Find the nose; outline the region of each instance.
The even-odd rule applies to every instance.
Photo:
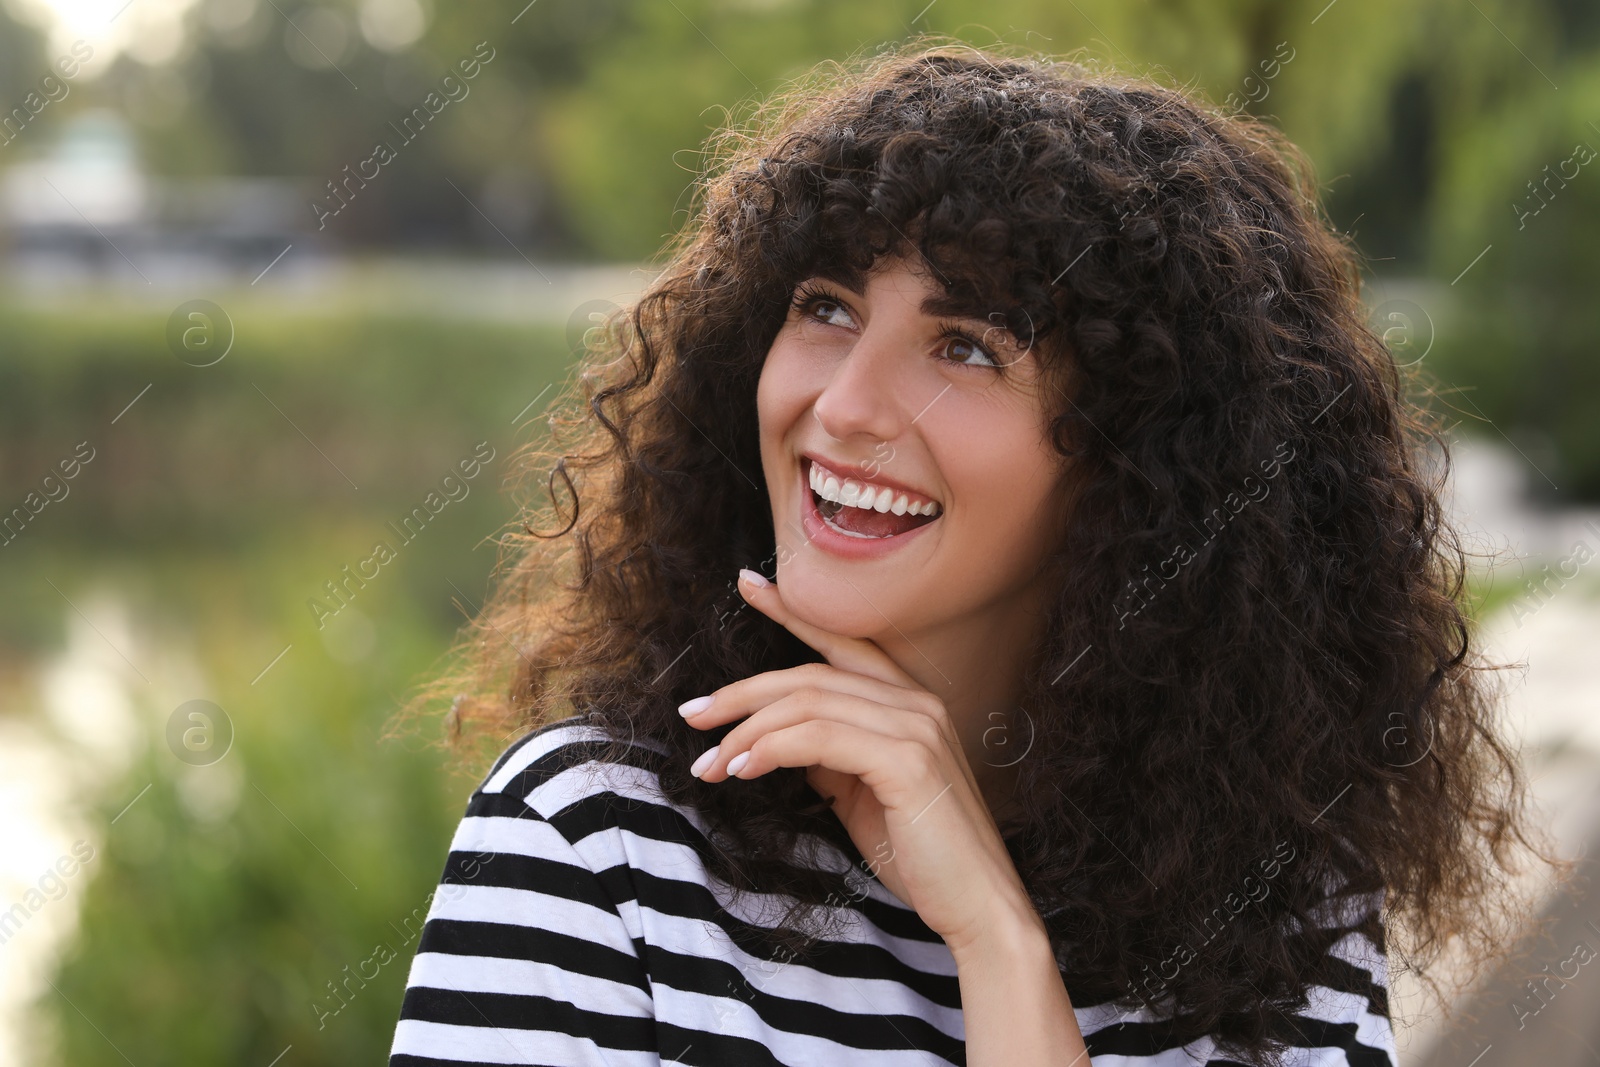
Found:
[[[881,441],[892,441],[899,436],[905,423],[904,401],[907,396],[906,370],[910,359],[903,338],[897,342],[889,324],[879,320],[877,333],[869,326],[859,340],[836,366],[829,381],[813,403],[813,414],[830,436],[841,441],[859,433]]]

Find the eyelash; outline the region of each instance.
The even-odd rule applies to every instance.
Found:
[[[958,339],[968,344],[982,354],[990,363],[967,363],[954,359],[945,360],[957,366],[983,370],[1001,371],[1000,360],[994,352],[971,335],[969,331],[950,320],[940,320],[937,324],[940,340]],[[846,306],[843,301],[825,288],[811,284],[801,286],[790,303],[797,310],[803,312],[812,304],[820,301],[836,304],[842,308]]]

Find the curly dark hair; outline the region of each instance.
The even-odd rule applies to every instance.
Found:
[[[1049,572],[1058,590],[1026,676],[1027,755],[1019,767],[1020,815],[1003,826],[1020,872],[1048,926],[1075,1003],[1166,1004],[1179,1040],[1213,1034],[1254,1062],[1272,1062],[1286,1038],[1281,1014],[1304,1008],[1306,985],[1338,979],[1327,946],[1353,928],[1421,974],[1451,946],[1491,959],[1525,915],[1514,878],[1525,846],[1553,865],[1526,813],[1525,781],[1496,724],[1496,699],[1462,602],[1466,559],[1439,498],[1450,465],[1444,435],[1367,321],[1357,252],[1326,218],[1307,159],[1268,123],[1213,107],[1193,92],[1072,60],[922,37],[797,78],[710,139],[693,221],[663,248],[664,266],[638,300],[594,329],[546,440],[519,450],[519,470],[550,496],[511,525],[487,605],[463,631],[452,666],[419,699],[451,698],[450,737],[494,740],[580,711],[620,741],[646,737],[668,754],[655,763],[666,798],[703,812],[715,843],[707,868],[733,887],[795,897],[780,930],[809,946],[824,904],[849,891],[842,874],[791,864],[793,846],[811,833],[859,855],[798,768],[708,786],[687,772],[691,759],[727,732],[690,729],[675,705],[742,677],[822,659],[734,591],[739,566],[772,571],[775,538],[758,445],[757,380],[798,281],[820,272],[857,279],[884,255],[921,255],[956,300],[1039,347],[1052,401],[1050,443],[1071,460],[1070,520]],[[1319,931],[1329,900],[1373,900],[1386,902]]]

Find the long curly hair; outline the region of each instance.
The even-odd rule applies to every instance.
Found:
[[[1452,945],[1491,959],[1524,916],[1515,878],[1525,846],[1553,865],[1526,813],[1524,777],[1496,725],[1497,700],[1463,606],[1464,554],[1440,502],[1450,463],[1442,431],[1366,320],[1357,250],[1326,219],[1306,157],[1269,124],[1207,104],[1197,93],[1073,60],[927,38],[814,68],[711,137],[691,222],[663,247],[663,267],[638,299],[594,328],[550,421],[552,435],[517,452],[519,518],[508,527],[488,603],[463,629],[450,664],[414,701],[450,700],[450,739],[492,741],[578,713],[619,741],[649,739],[663,794],[702,813],[713,834],[707,869],[731,889],[790,895],[779,933],[811,946],[849,883],[839,871],[793,862],[810,834],[859,855],[798,768],[710,786],[687,773],[690,761],[732,727],[700,732],[683,723],[676,704],[743,677],[822,659],[736,594],[738,567],[773,571],[774,533],[758,444],[757,380],[798,281],[821,271],[858,278],[884,255],[920,255],[959,301],[1038,348],[1051,396],[1050,442],[1071,461],[1070,518],[1051,571],[1057,590],[1005,751],[1019,752],[1019,815],[1004,826],[1018,869],[1047,923],[1074,1003],[1163,1004],[1179,1040],[1218,1034],[1242,1056],[1271,1063],[1287,1038],[1280,1014],[1305,1007],[1306,985],[1330,981],[1328,944],[1355,928],[1420,975]],[[1329,931],[1324,908],[1345,899],[1369,904]]]

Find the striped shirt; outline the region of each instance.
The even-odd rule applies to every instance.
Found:
[[[390,1067],[469,1063],[617,1067],[669,1064],[807,1065],[867,1063],[895,1067],[966,1063],[956,963],[944,941],[875,879],[858,871],[860,888],[840,906],[852,912],[847,930],[801,961],[762,937],[791,898],[750,893],[733,902],[699,857],[710,848],[699,812],[667,803],[649,770],[596,758],[604,735],[575,716],[543,726],[510,745],[470,799],[422,929],[391,1050]],[[1308,1007],[1290,1018],[1307,1043],[1288,1052],[1285,1067],[1396,1067],[1395,1044],[1388,1013],[1386,960],[1369,939],[1350,932],[1329,951],[1350,964],[1343,989],[1310,986]],[[1173,1067],[1224,1063],[1210,1037],[1176,1046],[1149,1010],[1073,1002],[1093,1067]],[[817,854],[837,857],[841,872],[855,865],[825,841]]]

